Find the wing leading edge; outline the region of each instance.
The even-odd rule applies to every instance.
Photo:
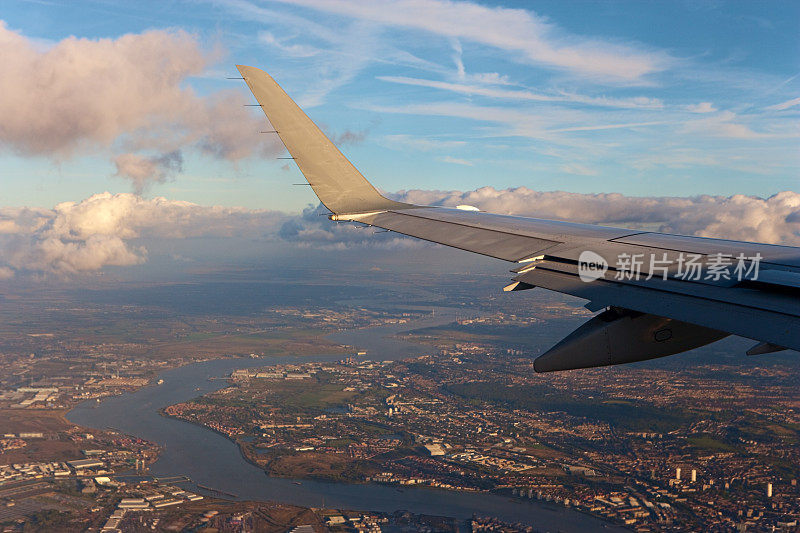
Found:
[[[382,196],[356,169],[267,73],[255,67],[237,66],[275,130],[322,203],[331,211],[331,220],[352,221],[516,263],[514,283],[505,288],[511,292],[536,286],[588,299],[587,309],[602,311],[537,359],[534,367],[541,372],[618,364],[665,356],[696,348],[734,333],[760,342],[747,353],[752,354],[789,349],[800,350],[800,248],[717,239],[710,239],[436,207],[419,206],[393,201]]]

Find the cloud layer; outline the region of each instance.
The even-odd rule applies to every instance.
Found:
[[[445,191],[411,190],[392,195],[394,199],[420,205],[443,206],[471,205],[487,212],[613,226],[618,226],[677,234],[800,246],[800,193],[785,191],[765,199],[741,195],[728,197],[714,196],[680,197],[632,197],[619,194],[582,194],[559,191],[539,192],[524,187],[500,190],[488,186],[472,191]],[[374,234],[374,229],[359,229],[353,224],[332,225],[327,219],[318,215],[324,211],[308,209],[301,217],[288,220],[280,230],[282,239],[300,242],[307,246],[341,249],[348,247],[377,246],[388,249],[410,245],[409,239],[386,233]]]
[[[335,224],[322,215],[328,210],[309,207],[300,215],[242,208],[208,207],[162,198],[144,199],[136,195],[101,193],[80,202],[65,202],[51,209],[1,208],[0,214],[0,279],[10,278],[17,273],[45,273],[71,275],[101,270],[107,266],[137,265],[147,262],[147,242],[216,237],[254,239],[262,242],[281,239],[288,244],[319,250],[342,250],[369,247],[392,251],[424,248],[425,244],[418,240],[349,223]],[[766,199],[739,195],[730,197],[629,197],[618,194],[580,194],[561,192],[539,192],[524,188],[500,190],[485,187],[469,192],[411,190],[394,195],[398,200],[427,205],[450,206],[466,204],[491,212],[637,228],[697,236],[726,238],[789,245],[800,245],[800,193],[785,191]],[[198,252],[206,252],[207,243],[197,242]],[[252,251],[242,249],[242,258]],[[229,260],[236,262],[235,249]]]

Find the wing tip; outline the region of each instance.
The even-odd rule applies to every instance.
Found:
[[[257,67],[245,65],[237,64],[236,67],[239,72],[244,76],[247,74],[256,74],[263,75],[269,77],[269,75],[263,70]]]

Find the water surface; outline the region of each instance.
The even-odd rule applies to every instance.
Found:
[[[151,473],[158,477],[187,475],[193,482],[234,494],[241,499],[279,501],[303,506],[386,511],[406,510],[416,513],[441,515],[464,519],[476,514],[495,516],[507,521],[528,523],[543,531],[598,531],[621,530],[580,512],[549,504],[512,499],[496,495],[374,484],[350,484],[269,477],[260,469],[245,461],[234,443],[221,435],[197,425],[159,415],[159,409],[225,387],[227,382],[218,378],[229,375],[233,370],[279,363],[338,360],[342,355],[323,356],[246,359],[224,359],[197,363],[166,371],[159,376],[165,383],[143,388],[135,392],[105,399],[99,404],[93,401],[84,402],[68,413],[67,418],[75,424],[101,429],[110,427],[159,444],[164,449],[158,460],[150,466]],[[436,315],[411,324],[398,324],[336,333],[329,336],[330,340],[367,350],[369,359],[387,360],[420,355],[429,352],[430,348],[386,336],[416,327],[432,326],[452,321],[455,311],[437,308]]]

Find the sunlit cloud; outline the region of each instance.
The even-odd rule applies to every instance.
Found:
[[[133,184],[134,189],[137,194],[142,194],[144,190],[153,183],[162,183],[182,171],[183,157],[180,151],[174,151],[169,153],[148,157],[132,153],[120,154],[113,159],[117,170],[116,175],[122,178],[130,180]]]
[[[172,153],[182,149],[193,149],[211,156],[234,161],[257,154],[275,153],[279,146],[255,135],[263,121],[241,105],[248,102],[240,91],[223,91],[201,96],[185,84],[188,79],[203,72],[219,55],[215,49],[203,49],[196,36],[181,30],[155,30],[137,34],[127,34],[114,39],[86,39],[69,37],[45,47],[0,22],[0,54],[4,59],[0,64],[0,148],[25,156],[42,156],[62,161],[73,156],[122,148],[128,152],[153,151]],[[117,156],[117,173],[132,180],[134,187],[140,189],[149,178],[144,171],[145,155],[125,154]],[[179,164],[166,173],[151,169],[156,182],[181,168]],[[138,170],[133,170],[134,157],[138,158]]]
[[[633,197],[620,194],[582,194],[559,191],[549,192],[536,191],[523,187],[499,190],[488,186],[472,191],[435,191],[413,190],[400,193],[395,197],[402,201],[427,205],[455,206],[463,204],[472,205],[489,212],[654,230],[662,232],[800,246],[800,192],[785,191],[767,198],[739,195],[730,196],[662,197]]]
[[[149,261],[148,243],[180,241],[191,250],[193,239],[214,238],[235,238],[264,242],[283,240],[287,245],[329,250],[376,248],[389,251],[425,248],[421,241],[351,223],[333,223],[323,216],[328,211],[321,206],[308,208],[299,216],[274,211],[199,205],[162,198],[144,199],[137,195],[101,193],[78,202],[64,202],[51,209],[33,208],[0,208],[0,276],[7,279],[20,274],[36,273],[61,277],[104,271],[107,267],[143,265]],[[766,198],[748,196],[634,197],[617,194],[582,194],[559,191],[543,192],[522,187],[502,190],[485,187],[470,191],[408,190],[390,196],[399,200],[424,205],[443,206],[472,205],[489,212],[625,227],[707,237],[725,238],[791,245],[800,245],[800,193],[785,191]],[[200,240],[195,245],[197,259],[206,255],[206,243]],[[592,169],[576,165],[571,170],[577,173],[591,173]],[[235,263],[237,258],[234,248],[226,259]],[[241,250],[242,258],[250,253],[252,244]]]
[[[207,207],[181,201],[174,201],[163,198],[145,199],[133,194],[100,193],[79,202],[64,202],[51,209],[0,208],[0,268],[6,278],[15,273],[47,273],[62,276],[98,271],[108,266],[126,266],[144,264],[148,258],[148,251],[143,243],[147,240],[188,239],[199,237],[238,237],[249,236],[263,239],[265,235],[275,235],[279,227],[289,216],[278,212],[213,206]]]

